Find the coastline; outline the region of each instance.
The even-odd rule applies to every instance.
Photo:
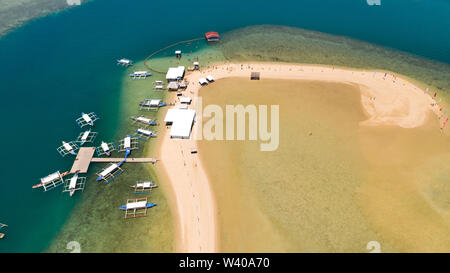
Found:
[[[403,77],[384,71],[369,71],[346,68],[338,68],[329,66],[280,63],[227,63],[210,66],[200,71],[191,72],[186,75],[189,85],[185,93],[193,99],[191,108],[196,106],[200,86],[197,79],[211,74],[216,80],[231,77],[249,77],[251,71],[257,71],[261,73],[261,78],[280,79],[313,80],[331,82],[340,82],[359,85],[361,93],[361,103],[368,117],[361,125],[366,126],[378,126],[382,125],[397,126],[404,128],[413,128],[421,126],[426,120],[430,112],[440,115],[439,106],[430,104],[437,103],[427,92]],[[160,156],[162,166],[174,195],[173,199],[176,213],[177,232],[176,249],[180,252],[215,252],[219,250],[216,202],[207,173],[197,156],[187,159],[190,155],[190,149],[198,147],[195,135],[199,133],[195,123],[190,140],[171,140],[168,135],[168,130],[164,130],[158,152]]]

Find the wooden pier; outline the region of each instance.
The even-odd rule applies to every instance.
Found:
[[[127,158],[125,162],[130,163],[156,163],[157,161],[157,159],[151,158]],[[108,162],[112,163],[119,162],[123,161],[123,158],[93,158],[92,157],[91,162],[96,163],[108,163]]]
[[[70,172],[71,173],[73,174],[78,171],[80,173],[87,173],[90,163],[93,157],[95,151],[95,147],[84,147],[80,148],[76,157],[74,163]]]
[[[80,148],[76,157],[70,173],[74,174],[78,171],[80,173],[87,173],[90,163],[115,163],[120,162],[124,160],[124,158],[103,158],[93,157],[95,151],[95,147],[84,147]],[[125,162],[130,163],[150,163],[154,164],[159,160],[152,158],[127,158]]]

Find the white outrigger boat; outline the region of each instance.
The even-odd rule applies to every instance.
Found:
[[[126,204],[122,206],[118,207],[121,208],[119,209],[125,211],[125,219],[133,218],[142,217],[147,215],[147,209],[153,207],[157,205],[156,203],[149,203],[146,198],[142,198],[138,199],[128,199]]]
[[[107,143],[103,142],[101,143],[101,147],[104,153],[108,156],[112,155],[111,154],[110,148],[109,147]]]
[[[94,141],[98,133],[96,132],[91,132],[91,130],[87,130],[87,131],[80,133],[80,134],[77,139],[76,142],[79,143],[80,146],[86,143],[90,143]]]
[[[158,124],[154,121],[153,121],[149,118],[143,117],[145,116],[141,116],[137,117],[133,116],[130,118],[136,122],[151,126],[155,126]]]
[[[84,177],[79,177],[79,173],[77,170],[71,179],[66,179],[64,187],[63,192],[69,192],[70,196],[72,197],[75,192],[75,191],[80,190],[84,190],[84,189],[86,182],[86,178]]]
[[[79,148],[78,147],[74,142],[70,142],[68,143],[64,141],[62,141],[62,146],[58,147],[57,150],[60,155],[64,157],[65,155],[69,154],[76,155],[75,151]]]
[[[140,128],[136,130],[137,133],[144,136],[151,137],[156,137],[156,133],[155,135],[153,131],[142,128]]]
[[[128,59],[123,58],[119,60],[117,60],[117,64],[120,65],[128,67],[129,66],[133,65],[132,61]]]
[[[118,147],[118,151],[121,152],[125,151],[125,160],[127,157],[131,152],[133,150],[139,149],[139,138],[135,136],[133,137],[132,137],[128,134],[125,138],[119,141]]]
[[[107,167],[106,167],[100,171],[98,174],[97,172],[98,178],[95,180],[98,181],[104,180],[107,184],[108,183],[124,171],[120,168],[120,166],[124,161],[121,162],[117,163],[112,163]]]
[[[0,230],[5,227],[7,227],[7,225],[5,224],[0,223]],[[0,239],[3,239],[5,235],[6,234],[0,233]]]
[[[102,155],[110,156],[112,151],[116,150],[116,148],[114,144],[112,143],[107,143],[103,141],[102,141],[100,146],[97,147],[96,150],[98,156],[104,156]]]
[[[93,126],[94,126],[94,122],[99,119],[97,115],[93,112],[87,114],[83,112],[81,113],[81,117],[75,120],[80,127],[81,128],[88,125]]]
[[[135,190],[135,193],[150,193],[152,189],[157,187],[158,186],[151,181],[135,181],[137,182],[135,185],[131,186],[129,186]]]
[[[134,79],[146,79],[148,77],[152,76],[152,73],[151,73],[147,71],[136,71],[128,76],[132,77]]]
[[[69,172],[60,173],[59,171],[56,172],[51,174],[43,178],[41,178],[41,183],[37,184],[32,187],[33,189],[43,187],[45,192],[52,189],[62,184],[63,182],[63,178],[64,176],[69,174]]]
[[[69,190],[70,196],[74,196],[73,195],[75,191],[78,178],[78,172],[76,172],[72,178],[70,180],[69,186]]]

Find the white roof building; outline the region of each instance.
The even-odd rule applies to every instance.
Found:
[[[191,103],[191,98],[189,97],[180,97],[179,99],[180,103],[184,103],[189,104]]]
[[[184,78],[185,71],[185,67],[183,66],[179,66],[175,68],[169,68],[169,69],[166,75],[166,80],[169,81],[175,81],[180,80]]]
[[[194,121],[196,114],[195,110],[191,109],[181,109],[173,108],[168,110],[166,116],[164,120],[165,123],[171,123],[172,125],[170,133],[170,138],[176,138],[189,139]]]

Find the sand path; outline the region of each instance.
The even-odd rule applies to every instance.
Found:
[[[253,63],[233,64],[229,63],[210,67],[186,74],[186,79],[190,82],[187,90],[183,92],[185,96],[190,96],[193,100],[190,108],[195,108],[200,87],[198,80],[211,74],[216,80],[228,77],[244,77],[249,78],[251,72],[260,72],[261,78],[311,80],[315,80],[346,83],[359,85],[361,90],[361,102],[368,115],[368,119],[361,123],[366,126],[389,125],[411,128],[418,127],[424,123],[428,113],[434,112],[437,116],[441,115],[439,107],[430,94],[424,90],[400,77],[380,71],[364,71],[339,68],[305,65],[270,63]],[[218,229],[216,213],[216,205],[211,185],[202,164],[197,155],[190,153],[191,149],[197,147],[196,135],[200,133],[195,124],[190,140],[169,139],[169,129],[162,132],[162,140],[159,152],[163,169],[167,175],[174,194],[178,218],[177,222],[178,240],[176,250],[180,252],[215,252],[219,251],[218,240]]]

